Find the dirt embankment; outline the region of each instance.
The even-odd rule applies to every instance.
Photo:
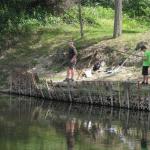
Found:
[[[150,48],[150,33],[146,33],[144,34],[139,34],[139,36],[131,39],[124,39],[123,37],[116,39],[109,39],[79,51],[79,57],[77,66],[77,70],[81,70],[84,72],[88,69],[92,68],[93,65],[97,59],[101,61],[105,62],[105,67],[100,70],[101,71],[95,73],[89,78],[85,78],[81,76],[79,79],[82,80],[95,80],[99,79],[108,80],[136,80],[140,79],[141,75],[141,69],[143,52],[139,48],[143,45],[147,45],[148,48]],[[123,64],[124,65],[120,67],[118,72],[112,75],[108,75],[105,73],[105,69],[109,68],[107,67],[113,68],[119,66],[117,65],[121,65]],[[59,73],[55,73],[51,78],[58,81],[64,78],[65,78],[65,71],[60,71]],[[60,56],[60,60],[65,63],[65,58]],[[76,74],[76,78],[78,77],[79,71],[77,71]]]
[[[140,45],[137,44],[140,43],[147,43],[147,44],[150,49],[150,32],[146,32],[148,33],[140,33],[135,36],[137,37],[131,37],[131,36],[128,38],[123,36],[119,38],[115,39],[110,39],[106,38],[106,39],[96,44],[86,48],[78,50],[79,56],[78,54],[78,59],[77,70],[75,79],[83,80],[95,80],[99,79],[108,80],[135,80],[139,79],[140,76],[141,78],[141,73],[142,57],[143,53],[139,50],[138,49]],[[64,50],[60,49],[53,55],[41,56],[36,59],[37,63],[34,67],[35,68],[30,67],[31,70],[39,75],[39,77],[49,79],[47,80],[61,81],[65,78],[66,74],[66,59],[64,54]],[[79,72],[83,71],[84,73],[87,69],[91,69],[96,60],[97,59],[106,63],[104,68],[98,72],[95,73],[89,78],[82,77],[82,76],[78,78],[79,74]],[[113,75],[113,76],[106,75],[105,70],[109,67],[113,68],[124,62],[127,58],[129,58],[128,59],[124,65],[120,68],[118,73],[114,74]],[[0,64],[0,65],[3,70],[4,74],[2,80],[6,79],[5,76],[8,76],[10,69],[6,69],[9,68],[5,61],[4,65]],[[130,57],[130,54],[134,54],[132,55]]]

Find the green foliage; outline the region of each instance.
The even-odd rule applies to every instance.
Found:
[[[61,22],[61,18],[59,17],[51,16],[53,15],[49,13],[45,10],[44,10],[40,7],[36,8],[38,9],[31,10],[33,11],[29,13],[25,12],[21,12],[20,15],[13,11],[11,13],[11,10],[7,8],[6,9],[2,8],[1,7],[0,14],[1,23],[0,26],[1,32],[11,32],[19,30],[19,31],[23,31],[25,29],[30,29],[30,27],[35,28],[33,27],[41,26],[45,26],[46,23],[53,25],[51,24],[56,24]]]
[[[147,19],[147,20],[150,19],[150,0],[123,0],[123,7],[124,13],[128,14],[131,17],[141,17],[141,16]],[[114,0],[82,0],[83,5],[90,6],[88,5],[93,6],[102,6],[108,8],[114,8]]]
[[[97,25],[101,24],[99,22],[102,18],[109,19],[113,19],[114,14],[113,10],[109,8],[104,8],[99,6],[95,7],[89,6],[87,7],[83,7],[82,9],[82,13],[83,19],[85,24],[93,25]],[[67,23],[72,24],[79,23],[78,15],[78,11],[77,9],[79,8],[75,7],[67,11],[66,12],[63,17],[63,20]]]
[[[32,0],[9,0],[5,1],[3,0],[0,4],[0,18],[1,22],[0,25],[0,34],[16,32],[17,31],[22,31],[26,32],[32,30],[33,28],[45,26],[50,26],[54,24],[59,24],[65,21],[65,23],[70,24],[74,24],[78,23],[78,9],[77,7],[73,7],[69,10],[65,10],[64,14],[58,17],[51,14],[50,11],[51,10],[50,5],[47,6],[42,3],[42,1]],[[112,9],[110,9],[114,7],[114,0],[82,0],[82,4],[89,6],[87,7],[83,7],[83,13],[84,23],[96,25],[97,25],[101,24],[99,22],[101,18],[109,19],[111,18],[112,19],[114,14]],[[141,16],[141,18],[145,20],[149,20],[150,16],[150,0],[124,0],[123,8],[125,13],[131,17],[136,17]],[[47,4],[49,4],[48,0],[47,0]],[[108,8],[103,8],[103,7],[107,7]],[[57,4],[58,6],[58,1]]]
[[[79,8],[76,7],[72,8],[65,12],[65,13],[62,18],[64,19],[62,20],[68,24],[71,24],[78,23],[78,19],[79,21],[78,16],[78,12],[77,14],[78,10],[77,9]]]
[[[83,13],[83,18],[84,18],[86,23],[91,24],[100,24],[100,20],[103,18],[108,19],[112,19],[114,14],[114,13],[112,9],[109,9],[101,7],[86,7],[82,9],[84,10]]]
[[[123,8],[126,13],[129,13],[127,14],[131,17],[143,17],[147,19],[149,19],[150,17],[150,12],[149,14],[150,10],[150,0],[124,0]]]
[[[89,5],[93,6],[97,6],[100,5],[98,6],[109,7],[113,7],[114,3],[114,0],[81,0],[83,5],[89,6]]]
[[[47,9],[40,6],[30,9],[32,10],[25,9],[24,5],[18,10],[12,5],[14,4],[5,3],[5,5],[0,5],[0,21],[1,19],[0,28],[0,51],[7,49],[16,42],[13,37],[17,36],[18,35],[29,35],[32,33],[34,33],[42,28],[43,29],[49,29],[50,31],[54,33],[49,36],[53,36],[58,34],[56,33],[64,32],[65,28],[68,24],[70,29],[72,24],[74,26],[79,29],[79,19],[78,8],[77,6],[73,7],[72,8],[65,11],[64,14],[58,16],[56,15],[52,15]],[[84,24],[84,27],[93,28],[92,30],[87,32],[87,35],[90,31],[92,34],[93,30],[93,29],[97,31],[101,29],[102,30],[107,31],[108,33],[112,32],[113,26],[113,24],[114,10],[110,8],[105,8],[101,6],[97,5],[93,7],[92,5],[90,6],[85,6],[85,4],[82,8],[82,12]],[[124,16],[124,30],[139,30],[135,32],[142,32],[148,29],[150,24],[148,20],[147,22],[147,17],[138,17],[135,19],[131,19],[128,14],[127,12]],[[143,6],[142,8],[149,16],[149,8]],[[13,3],[16,4],[18,8],[20,4]],[[67,30],[69,30],[68,28],[67,26]],[[20,0],[21,3],[22,0]]]

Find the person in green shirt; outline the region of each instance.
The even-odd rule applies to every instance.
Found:
[[[148,84],[148,71],[150,64],[150,50],[147,50],[147,47],[143,45],[141,48],[142,51],[144,51],[143,64],[142,71],[143,79],[142,84]]]

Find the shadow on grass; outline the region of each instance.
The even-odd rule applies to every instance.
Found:
[[[79,50],[80,49],[86,48],[93,45],[103,41],[106,41],[114,38],[111,36],[103,36],[105,37],[94,38],[88,39],[82,38],[84,39],[80,38],[75,40],[76,46]]]
[[[78,50],[83,49],[103,41],[107,40],[112,39],[112,36],[103,36],[99,31],[87,32],[86,31],[85,38],[81,39],[80,35],[77,31],[77,30],[70,31],[66,31],[60,30],[62,29],[56,30],[54,28],[54,32],[52,29],[46,30],[48,29],[42,29],[34,33],[29,33],[23,36],[24,35],[19,35],[18,38],[18,43],[13,47],[17,50],[16,51],[7,55],[5,59],[5,65],[7,61],[7,70],[12,70],[16,67],[21,66],[27,66],[34,67],[37,63],[38,65],[38,59],[43,56],[43,57],[47,57],[47,56],[52,54],[53,56],[52,61],[52,65],[47,67],[48,70],[53,70],[59,72],[65,69],[63,68],[66,67],[66,61],[64,57],[60,56],[60,60],[59,57],[55,55],[60,55],[64,52],[67,51],[67,41],[71,39],[73,39]],[[105,33],[102,34],[108,35],[112,34]],[[93,32],[96,34],[94,35],[93,36]]]
[[[123,33],[133,34],[138,33],[142,33],[140,31],[130,30],[123,30]]]

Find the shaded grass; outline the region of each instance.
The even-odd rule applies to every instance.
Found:
[[[31,67],[31,68],[42,62],[38,61],[42,57],[47,57],[52,54],[61,53],[67,49],[67,45],[68,41],[73,39],[77,48],[79,52],[85,48],[101,41],[104,41],[112,38],[113,28],[113,11],[109,9],[104,11],[104,16],[99,14],[103,9],[99,7],[96,11],[95,19],[92,18],[92,14],[94,15],[95,13],[92,9],[92,13],[85,14],[90,16],[85,16],[86,20],[84,26],[84,38],[80,39],[80,29],[78,23],[75,23],[77,19],[75,17],[75,22],[71,24],[68,24],[64,22],[59,24],[52,25],[48,24],[41,26],[31,26],[29,31],[25,32],[22,34],[14,34],[14,38],[17,38],[17,44],[13,45],[12,48],[7,50],[4,55],[4,59],[0,59],[0,68],[2,73],[0,75],[0,79],[3,80],[7,78],[7,72],[9,72],[20,65],[25,65]],[[149,24],[142,22],[137,20],[131,19],[127,16],[124,16],[123,29],[123,37],[122,35],[123,42],[128,42],[129,47],[136,43],[135,42],[140,33],[143,33],[149,30]],[[47,67],[47,70],[57,71],[58,72],[63,69],[62,62],[58,60],[58,64],[54,63],[51,67]],[[89,12],[89,9],[85,10]],[[3,72],[5,75],[4,77]]]
[[[14,50],[15,48],[15,52],[9,52],[9,53],[5,55],[4,59],[0,60],[0,64],[8,64],[8,66],[12,64],[18,63],[22,63],[24,62],[30,64],[32,67],[32,61],[30,60],[33,60],[42,56],[46,56],[51,54],[58,50],[66,49],[67,42],[72,39],[75,41],[76,46],[78,50],[82,49],[99,42],[105,40],[109,39],[112,37],[112,33],[113,31],[112,27],[105,26],[105,28],[100,28],[97,26],[89,27],[91,26],[85,26],[84,30],[85,34],[85,36],[82,40],[80,37],[79,31],[79,27],[75,26],[72,26],[64,24],[63,26],[58,26],[52,29],[40,28],[34,33],[32,33],[29,35],[22,37],[18,37],[20,38],[18,44],[13,47]],[[141,31],[134,29],[136,30],[126,30],[125,28],[124,33],[124,38],[127,40],[135,36],[136,34],[141,33]]]
[[[93,27],[90,27],[86,26],[84,32],[85,30],[85,36],[82,40],[80,37],[79,31],[79,27],[75,26],[72,26],[64,24],[63,26],[57,26],[54,28],[50,29],[44,28],[40,28],[35,32],[28,33],[25,35],[21,35],[17,37],[19,39],[17,44],[15,45],[10,49],[6,52],[3,59],[0,59],[0,64],[3,65],[7,64],[8,66],[7,65],[8,69],[10,67],[11,69],[12,64],[23,63],[28,63],[30,64],[32,59],[41,57],[42,56],[46,56],[54,52],[58,49],[62,49],[67,47],[66,46],[67,42],[72,39],[74,40],[78,49],[80,49],[91,45],[98,42],[103,39],[103,37],[107,35],[111,37],[111,32],[107,30],[100,30]]]

